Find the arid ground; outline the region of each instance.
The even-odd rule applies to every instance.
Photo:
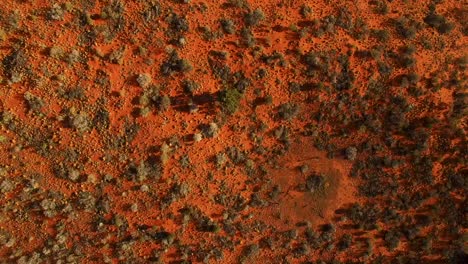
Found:
[[[215,0],[3,0],[0,7],[0,263],[395,263],[468,263],[467,130],[468,2],[457,0],[318,0]]]

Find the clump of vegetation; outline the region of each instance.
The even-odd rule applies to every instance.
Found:
[[[447,20],[444,16],[435,13],[435,12],[431,12],[424,18],[424,22],[430,26],[434,28],[441,34],[446,34],[453,30],[454,28],[454,24],[448,21]]]
[[[305,5],[302,5],[300,9],[300,13],[303,18],[307,18],[313,13],[313,9],[309,6],[304,4]]]
[[[410,18],[403,16],[398,18],[395,22],[396,28],[397,28],[397,32],[402,36],[407,39],[411,39],[415,38],[416,35],[418,30],[421,29],[421,24],[418,22]]]
[[[203,135],[200,133],[195,133],[193,136],[194,143],[195,142],[199,142],[203,139]]]
[[[220,93],[219,100],[221,103],[225,112],[229,114],[233,114],[238,110],[243,94],[236,89],[232,88],[228,88]]]
[[[244,262],[248,259],[253,257],[258,254],[259,250],[259,246],[256,244],[253,244],[245,246],[241,258],[240,256],[240,261],[243,262]]]
[[[60,90],[58,91],[60,95],[64,98],[68,100],[81,100],[85,99],[85,91],[83,87],[78,86],[76,87],[72,87],[66,90]]]
[[[62,59],[65,53],[62,47],[58,46],[51,46],[53,47],[49,48],[49,56],[55,59]]]
[[[148,23],[152,22],[153,21],[161,15],[162,9],[162,8],[159,2],[155,2],[151,1],[151,2],[144,3],[147,5],[144,11],[143,12],[144,21]]]
[[[23,49],[15,49],[3,59],[2,63],[4,72],[8,78],[11,83],[17,83],[22,81],[25,76],[27,72],[28,65],[28,59],[26,53]]]
[[[24,99],[25,99],[29,110],[30,110],[37,113],[38,111],[39,113],[45,103],[44,102],[40,97],[34,95],[29,92],[26,92],[24,95]]]
[[[160,159],[162,165],[168,164],[167,163],[172,153],[172,150],[170,146],[165,142],[161,145],[160,152],[161,152]]]
[[[225,153],[221,152],[217,154],[216,154],[215,158],[215,162],[217,169],[221,169],[225,164],[227,161],[227,157]]]
[[[161,174],[160,168],[160,164],[154,160],[148,159],[150,160],[143,160],[138,163],[133,162],[129,164],[125,173],[125,177],[129,180],[139,182],[143,182],[147,180],[158,180]],[[161,156],[165,154],[164,162],[166,162],[169,157],[168,150],[164,149],[164,154],[162,149],[161,152],[162,152]],[[161,161],[163,160],[161,157]]]
[[[377,1],[371,1],[371,5],[372,3],[374,6],[374,12],[381,15],[385,15],[389,13],[389,8],[387,3],[386,2],[386,1],[379,0]]]
[[[257,26],[260,22],[261,21],[265,19],[265,16],[262,10],[261,9],[257,9],[253,11],[253,12],[245,14],[244,19],[246,26],[250,27]]]
[[[240,33],[242,38],[242,44],[245,46],[250,48],[251,47],[255,46],[256,43],[255,38],[252,32],[249,28],[242,28]]]
[[[221,19],[220,21],[221,27],[224,33],[227,34],[234,34],[236,30],[236,29],[235,25],[233,21],[229,19]]]
[[[48,10],[47,15],[47,17],[48,19],[57,21],[65,19],[64,18],[64,14],[65,16],[66,9],[65,5],[63,6],[60,5],[56,3]]]
[[[309,176],[308,176],[306,180],[305,187],[306,191],[313,193],[319,192],[325,188],[325,177],[322,175],[313,174]]]
[[[278,116],[282,119],[290,121],[298,115],[300,110],[299,106],[293,103],[285,103],[281,105],[280,106],[278,110]]]
[[[353,147],[348,147],[347,149],[346,147],[345,154],[347,159],[353,161],[356,159],[357,153],[357,148]]]
[[[126,48],[127,47],[123,46],[111,52],[108,56],[109,61],[112,63],[122,65],[124,61],[125,54]]]
[[[90,119],[87,113],[82,111],[78,113],[74,111],[72,109],[67,117],[67,123],[69,127],[73,128],[79,132],[82,133],[87,131],[91,128],[91,124]]]
[[[192,80],[188,79],[187,79],[183,81],[182,86],[185,92],[189,94],[193,94],[194,92],[200,88],[200,85],[196,82]]]
[[[178,54],[175,50],[170,53],[168,60],[164,62],[161,66],[161,73],[166,76],[172,75],[174,73],[182,73],[190,71],[192,67],[189,61],[185,59],[181,59]]]
[[[388,30],[383,29],[381,30],[372,30],[371,33],[375,38],[382,42],[388,42],[390,40],[391,36]]]
[[[246,9],[249,8],[249,4],[247,0],[227,0],[227,4],[234,7]]]
[[[202,127],[202,133],[205,138],[212,138],[217,136],[219,132],[219,128],[217,124],[213,122],[212,122],[207,125],[203,126]]]
[[[171,104],[171,101],[169,96],[167,95],[163,95],[165,96],[161,96],[159,100],[159,109],[162,113],[163,112],[168,110]]]
[[[100,15],[100,18],[107,20],[107,24],[105,30],[105,40],[109,42],[115,39],[118,33],[124,30],[127,24],[125,16],[124,17],[125,11],[125,5],[123,1],[118,0],[114,1],[110,1],[106,6],[104,6]],[[93,19],[88,13],[84,13],[82,19],[84,22],[84,24],[93,25]]]
[[[147,88],[151,83],[152,79],[150,75],[145,73],[141,74],[138,74],[136,80],[138,84],[141,88]]]
[[[169,25],[170,30],[175,33],[183,33],[188,31],[189,29],[189,25],[187,19],[184,17],[182,17],[175,13],[173,13],[173,14],[169,16],[167,21]]]

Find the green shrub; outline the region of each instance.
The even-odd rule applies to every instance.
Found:
[[[220,100],[222,104],[224,109],[227,113],[232,114],[236,112],[239,106],[242,95],[237,89],[230,88],[223,91],[220,96]]]
[[[431,13],[425,17],[424,20],[425,23],[434,28],[441,34],[445,34],[448,33],[453,30],[454,26],[454,25],[446,20],[446,18],[441,15],[435,14],[436,13]]]
[[[265,19],[265,16],[262,10],[261,9],[257,9],[253,11],[253,12],[245,14],[244,19],[246,26],[250,27],[257,26],[260,22],[261,21]]]

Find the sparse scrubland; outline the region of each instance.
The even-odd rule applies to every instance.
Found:
[[[0,263],[397,263],[467,263],[467,121],[468,7],[463,1],[447,0],[295,1],[207,0],[135,1],[113,0],[13,0],[0,2]]]

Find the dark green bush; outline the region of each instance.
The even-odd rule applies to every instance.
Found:
[[[231,88],[229,88],[221,92],[220,97],[219,99],[222,104],[223,108],[227,113],[232,114],[236,112],[239,106],[242,95],[237,89]]]
[[[430,26],[436,29],[440,34],[444,34],[448,33],[453,30],[454,26],[453,23],[448,22],[444,16],[436,14],[437,13],[431,13],[424,18],[424,22]]]

